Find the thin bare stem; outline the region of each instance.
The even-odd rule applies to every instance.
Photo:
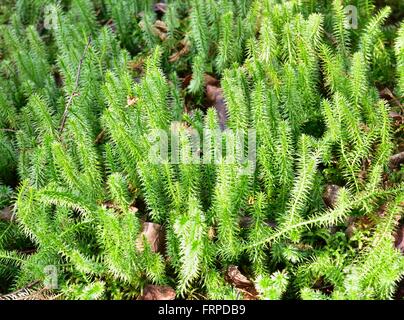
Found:
[[[0,128],[0,131],[11,132],[15,132],[18,130],[7,128]]]
[[[77,95],[77,89],[78,89],[81,72],[82,65],[86,54],[91,43],[91,36],[89,36],[87,44],[80,59],[78,66],[75,82],[74,88],[70,96],[69,97],[67,102],[65,108],[61,122],[59,132],[60,136],[62,134],[67,120],[69,109],[72,103],[73,99],[73,97]]]

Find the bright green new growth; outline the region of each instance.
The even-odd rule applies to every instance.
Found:
[[[136,299],[148,284],[173,286],[179,298],[243,299],[243,293],[227,278],[227,270],[235,264],[252,282],[260,299],[394,299],[397,285],[403,276],[404,256],[394,247],[394,235],[402,219],[403,183],[387,176],[393,176],[389,158],[396,152],[395,131],[390,116],[393,104],[379,97],[376,85],[388,77],[377,66],[379,57],[374,49],[388,34],[383,25],[392,11],[388,6],[377,12],[372,1],[360,1],[359,30],[346,29],[344,1],[217,0],[168,1],[164,10],[155,10],[153,1],[69,0],[62,6],[59,1],[40,1],[30,12],[27,2],[18,0],[16,12],[1,26],[0,49],[0,210],[10,206],[15,217],[11,221],[0,220],[0,293],[23,287],[36,280],[46,281],[46,266],[56,266],[59,289],[65,299]],[[219,148],[233,142],[229,130],[247,135],[248,130],[255,129],[256,162],[252,171],[230,158],[239,145],[234,145],[232,151]],[[386,55],[391,56],[390,69],[395,69],[396,86],[390,88],[397,98],[404,95],[404,24],[390,31],[395,44]],[[157,250],[143,231],[145,221],[161,225],[163,249]],[[331,205],[321,198],[326,185],[340,186]],[[212,85],[220,94],[213,99],[207,97],[206,74],[218,80]],[[167,139],[166,159],[161,153],[161,161],[153,161],[152,155],[159,154],[155,142]],[[159,131],[178,134],[179,153],[175,154],[172,134],[165,138],[158,135]],[[40,12],[52,12],[50,28],[36,28],[46,19]],[[194,147],[195,132],[201,135],[201,145]],[[223,107],[227,116],[226,121],[220,116]],[[247,144],[242,149],[244,157],[248,151]],[[40,2],[50,10],[41,11]],[[363,227],[359,221],[371,221]]]

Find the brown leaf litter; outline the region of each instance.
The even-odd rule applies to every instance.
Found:
[[[148,285],[143,289],[143,294],[138,297],[137,300],[174,300],[176,296],[175,290],[172,288],[168,286]]]
[[[230,265],[232,266],[229,266],[225,275],[225,280],[231,284],[242,294],[243,294],[244,300],[257,300],[258,298],[258,293],[253,282],[248,279],[247,277],[242,274],[238,268],[238,266]]]
[[[136,242],[136,247],[141,253],[144,249],[144,239],[149,243],[151,248],[153,252],[160,252],[160,253],[164,251],[164,234],[163,227],[159,224],[148,222],[142,222],[142,230]]]

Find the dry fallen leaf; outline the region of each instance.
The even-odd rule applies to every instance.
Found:
[[[138,58],[135,60],[133,60],[129,62],[129,68],[130,68],[134,71],[138,72],[139,73],[143,73],[144,59],[142,58]]]
[[[217,86],[211,85],[208,84],[206,90],[206,96],[209,102],[215,103],[219,98],[223,97],[223,90]]]
[[[395,247],[401,251],[404,255],[404,225],[401,225],[397,230],[395,234]]]
[[[129,211],[133,213],[137,213],[138,212],[138,208],[132,205],[132,206],[129,207]]]
[[[135,105],[133,104],[137,103],[138,99],[135,97],[133,97],[127,96],[127,105],[130,106]]]
[[[404,152],[400,152],[400,153],[394,155],[390,157],[390,160],[389,165],[391,169],[397,168],[400,164],[404,162]]]
[[[216,110],[218,115],[220,127],[222,131],[226,128],[227,116],[227,107],[223,96],[223,92],[222,88],[208,84],[206,88],[206,95],[208,100]]]
[[[206,88],[205,93],[206,91],[206,102],[209,104],[208,107],[212,107],[216,109],[218,116],[219,124],[221,130],[225,130],[227,121],[227,107],[224,99],[223,92],[222,88],[219,87],[220,83],[216,78],[208,74],[204,74],[204,83]],[[182,80],[182,88],[187,88],[192,80],[192,74],[187,74]],[[186,105],[186,109],[187,113],[190,108]]]
[[[0,210],[0,220],[8,222],[11,222],[13,219],[13,207],[9,206]]]
[[[165,13],[167,9],[167,4],[162,2],[161,2],[154,4],[154,11],[157,13]]]
[[[189,53],[190,49],[190,42],[187,40],[184,39],[180,41],[180,43],[182,47],[181,49],[173,54],[169,57],[169,62],[172,63],[178,60],[183,56]]]
[[[155,25],[154,23],[154,27],[158,29],[160,32],[167,33],[168,29],[166,23],[160,20],[156,20]]]
[[[186,75],[183,79],[182,77],[182,87],[183,89],[188,87],[192,79],[192,74],[190,74]]]
[[[340,189],[340,187],[336,185],[330,184],[328,185],[326,185],[325,190],[323,194],[323,199],[326,205],[331,208],[334,208],[335,205],[338,197],[338,193]]]
[[[216,232],[215,228],[211,226],[210,228],[209,226],[208,232],[208,236],[209,240],[213,240],[216,236]]]
[[[246,277],[239,271],[238,266],[236,266],[232,265],[228,267],[227,274],[228,280],[237,287],[243,288],[244,287],[249,287],[253,285],[253,282],[251,281]]]
[[[401,107],[401,103],[400,102],[394,95],[389,88],[385,88],[379,92],[380,97],[388,101],[397,106]]]
[[[136,242],[136,247],[139,251],[143,251],[144,247],[143,242],[145,238],[150,245],[153,252],[162,252],[164,248],[164,233],[161,225],[149,222],[144,222],[142,225],[142,231],[139,236]]]
[[[176,295],[174,289],[168,286],[147,285],[144,289],[143,291],[143,295],[139,296],[136,300],[174,300]]]
[[[237,266],[232,265],[228,267],[227,272],[225,276],[226,281],[227,281],[233,285],[237,290],[243,294],[245,300],[254,300],[258,299],[258,293],[255,287],[253,282],[251,281],[240,272]]]
[[[219,86],[220,84],[219,80],[214,77],[214,76],[207,74],[204,75],[204,80],[205,86],[211,85],[212,86]]]
[[[399,125],[404,124],[404,116],[397,112],[392,111],[390,112],[389,113],[389,117],[393,120],[394,120],[395,125]]]
[[[168,36],[167,34],[167,30],[168,30],[167,26],[164,22],[160,20],[156,20],[156,21],[154,24],[153,31],[162,41],[166,40]]]

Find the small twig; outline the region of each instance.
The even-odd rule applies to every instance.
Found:
[[[28,284],[25,288],[31,288],[40,283],[42,281],[38,280],[36,280]]]
[[[71,106],[73,99],[73,97],[77,95],[77,90],[79,85],[79,81],[81,72],[81,68],[86,54],[91,43],[91,36],[89,36],[87,44],[80,59],[78,66],[75,82],[74,88],[72,92],[67,101],[63,115],[60,126],[59,133],[61,135],[64,129],[66,122],[70,106]]]
[[[8,128],[0,128],[0,131],[11,132],[17,132],[17,130]]]

